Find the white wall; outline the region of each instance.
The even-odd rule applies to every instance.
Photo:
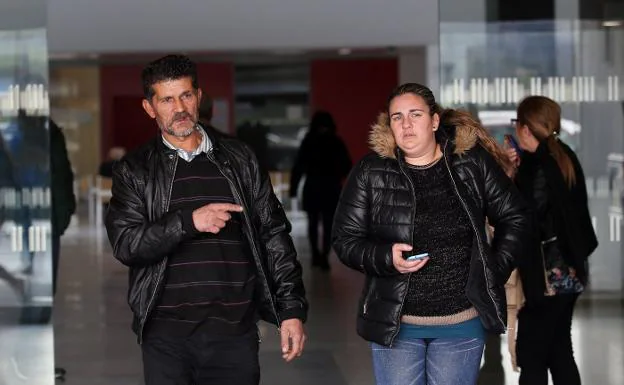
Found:
[[[487,4],[487,0],[439,0],[439,17],[441,21],[446,22],[452,21],[469,22],[482,22],[486,20]]]
[[[399,50],[399,83],[415,82],[423,84],[429,87],[433,91],[436,96],[439,96],[439,47],[435,44],[431,45]]]
[[[579,0],[555,0],[555,15],[556,19],[561,20],[571,20],[578,19],[580,13]]]
[[[41,28],[45,26],[46,22],[46,7],[45,0],[2,0],[0,3],[0,29],[5,30],[13,30],[22,29]]]
[[[184,50],[193,51],[262,49],[345,47],[412,46],[436,43],[438,31],[438,0],[395,0],[388,2],[373,0],[180,0],[173,1],[157,0],[48,0],[49,45],[51,53],[67,53]]]
[[[427,76],[427,51],[426,47],[420,47],[416,48],[412,48],[399,51],[399,58],[398,62],[399,66],[399,83],[415,82],[416,83],[427,84],[428,79]]]

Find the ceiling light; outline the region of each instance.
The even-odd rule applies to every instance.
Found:
[[[618,20],[606,20],[602,22],[603,27],[617,27],[622,26],[622,21]]]

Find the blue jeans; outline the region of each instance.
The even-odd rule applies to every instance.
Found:
[[[484,346],[484,340],[476,338],[437,338],[431,339],[396,340],[391,348],[372,343],[372,351],[374,371],[377,385],[473,385],[477,382]]]

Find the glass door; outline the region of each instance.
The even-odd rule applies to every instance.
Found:
[[[53,334],[50,322],[52,303],[51,204],[48,127],[48,61],[45,22],[45,1],[30,1],[11,0],[0,3],[0,90],[0,384],[50,384],[54,383]]]
[[[499,141],[514,129],[509,121],[514,118],[517,105],[525,97],[531,95],[544,95],[558,102],[563,107],[560,138],[574,149],[582,164],[586,177],[590,208],[600,244],[590,259],[590,270],[593,278],[588,291],[595,296],[622,296],[624,288],[624,270],[622,246],[622,215],[624,148],[624,109],[622,88],[624,75],[624,34],[621,23],[580,20],[547,20],[498,22],[476,21],[460,21],[456,14],[445,12],[455,0],[442,0],[440,10],[440,100],[444,106],[466,108],[474,113]]]

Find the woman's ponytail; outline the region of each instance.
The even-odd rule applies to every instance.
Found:
[[[565,181],[568,187],[571,188],[576,182],[576,174],[574,166],[570,158],[559,141],[554,135],[550,135],[546,140],[547,146],[550,154],[554,158],[558,165]]]
[[[540,142],[546,142],[549,153],[555,160],[568,187],[572,187],[576,182],[576,171],[573,163],[557,137],[561,127],[561,108],[556,102],[549,98],[542,96],[529,96],[522,101],[518,107],[517,115],[520,124],[526,125],[536,139]]]

